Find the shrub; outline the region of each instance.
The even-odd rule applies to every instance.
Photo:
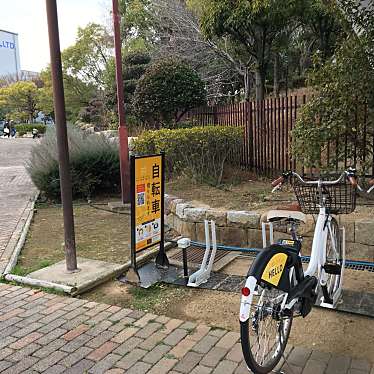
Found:
[[[165,125],[165,128],[174,129],[183,129],[187,128],[198,127],[193,121],[182,121],[175,124],[169,124]]]
[[[118,145],[112,142],[103,136],[95,134],[88,135],[79,129],[72,126],[68,126],[69,151],[72,182],[73,198],[82,197],[86,198],[102,191],[113,192],[118,192],[120,183]],[[56,136],[54,129],[49,129],[44,137],[39,144],[33,147],[30,160],[27,165],[27,169],[34,183],[49,199],[56,200],[60,200],[60,188]]]
[[[162,151],[166,153],[166,171],[169,177],[173,175],[185,174],[201,182],[207,182],[216,185],[221,184],[224,167],[228,160],[228,155],[232,152],[236,152],[241,146],[243,139],[243,133],[241,128],[234,127],[212,126],[198,127],[183,129],[164,129],[156,131],[148,131],[143,133],[134,143],[134,151],[139,154],[147,154],[158,153]]]
[[[139,80],[135,91],[133,104],[134,112],[139,119],[150,125],[155,125],[173,123],[177,123],[182,119],[184,114],[190,109],[204,104],[206,100],[206,93],[204,83],[196,72],[183,62],[173,58],[161,60],[147,68],[146,72]]]
[[[26,134],[27,133],[31,133],[34,128],[36,128],[40,134],[44,134],[46,131],[46,126],[42,124],[20,124],[15,126],[17,133],[18,136],[22,136]]]

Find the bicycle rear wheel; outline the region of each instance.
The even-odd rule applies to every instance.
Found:
[[[333,216],[328,227],[329,231],[327,236],[326,251],[326,263],[325,268],[326,276],[326,285],[321,286],[324,298],[324,301],[328,303],[333,304],[333,298],[335,293],[338,289],[340,285],[341,277],[341,273],[343,269],[342,237],[340,229],[336,220]]]
[[[273,288],[269,289],[257,285],[257,290],[258,296],[254,297],[251,307],[251,318],[244,322],[241,322],[241,342],[243,354],[247,365],[254,373],[263,374],[269,373],[277,364],[280,360],[282,356],[288,340],[292,324],[293,314],[293,310],[287,310],[287,316],[280,308],[286,294],[282,291]]]

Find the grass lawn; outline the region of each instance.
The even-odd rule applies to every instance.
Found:
[[[77,252],[77,256],[117,263],[125,263],[130,258],[130,216],[96,209],[86,204],[77,204],[74,208],[74,212]],[[22,275],[57,262],[64,259],[63,244],[63,230],[62,209],[60,205],[39,204],[32,223],[24,248],[23,248],[16,267],[14,273]]]
[[[128,215],[114,213],[96,209],[85,203],[77,202],[74,207],[77,256],[117,263],[124,263],[130,259],[130,219]],[[247,210],[262,209],[274,203],[271,199],[269,181],[251,179],[250,174],[236,172],[235,176],[230,179],[238,182],[234,184],[226,184],[219,188],[207,185],[195,183],[187,178],[178,178],[167,183],[166,192],[187,200],[210,205],[216,208]],[[63,222],[61,205],[40,203],[36,205],[37,211],[34,216],[26,242],[13,273],[23,275],[52,264],[64,259],[63,244]],[[116,198],[99,198],[94,205],[107,209],[106,203]],[[290,196],[285,191],[284,196]]]

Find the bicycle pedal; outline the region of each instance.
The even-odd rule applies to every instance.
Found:
[[[325,265],[323,267],[326,273],[336,275],[340,275],[341,273],[341,265],[333,263],[325,263]]]

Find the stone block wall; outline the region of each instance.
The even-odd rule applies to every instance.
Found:
[[[246,247],[258,248],[262,248],[262,239],[261,222],[266,218],[256,211],[228,211],[210,208],[211,207],[196,207],[191,203],[170,195],[165,195],[165,221],[168,226],[174,229],[182,235],[199,242],[205,242],[205,232],[204,219],[216,221],[216,231],[218,244]],[[346,231],[346,255],[347,259],[370,261],[374,261],[374,218],[360,219],[353,220],[348,216],[339,216],[339,223],[345,227]],[[314,221],[312,216],[308,216],[308,220],[306,224],[301,226],[299,231],[303,237],[303,255],[309,255],[311,247],[314,228]],[[287,234],[280,232],[275,232],[275,238],[287,238]]]

